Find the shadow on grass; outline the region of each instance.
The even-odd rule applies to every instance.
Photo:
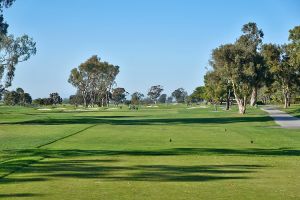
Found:
[[[15,194],[0,194],[0,198],[6,198],[4,199],[9,198],[15,198],[28,197],[26,198],[31,197],[38,197],[45,196],[41,194],[27,193],[17,193]]]
[[[52,150],[40,149],[14,150],[4,151],[8,154],[14,154],[22,156],[22,159],[10,160],[0,163],[0,169],[3,175],[0,179],[0,184],[4,184],[28,182],[39,182],[48,181],[52,179],[63,178],[96,179],[100,181],[146,181],[169,182],[199,182],[225,180],[248,179],[252,177],[246,174],[254,173],[270,166],[262,165],[247,165],[241,164],[219,165],[160,165],[156,164],[128,165],[124,165],[118,156],[122,155],[131,156],[169,156],[192,155],[211,155],[224,156],[228,155],[233,156],[300,156],[300,150],[284,149],[224,149],[202,148],[174,148],[174,149],[143,151],[134,150],[130,151],[89,150]],[[99,156],[111,156],[110,159],[99,159]],[[19,176],[12,176],[16,171]],[[37,158],[35,162],[33,158]]]
[[[172,148],[170,149],[148,150],[84,150],[76,149],[62,150],[40,149],[32,149],[10,150],[3,150],[2,152],[3,154],[2,156],[5,160],[5,155],[7,155],[9,159],[10,155],[14,155],[19,158],[26,157],[31,158],[27,162],[32,162],[32,158],[42,157],[45,158],[66,158],[70,157],[93,156],[117,156],[121,155],[130,156],[163,156],[194,155],[205,156],[209,155],[226,156],[300,156],[300,150],[296,149],[283,148],[271,149],[252,148],[246,149],[238,149],[216,148]],[[16,160],[16,166],[20,166],[22,161],[23,160]],[[7,162],[0,162],[0,165],[5,163]],[[114,162],[111,159],[110,162]],[[108,162],[108,160],[105,161]]]
[[[75,158],[65,158],[57,159],[46,159],[40,162],[25,167],[18,171],[19,176],[7,176],[0,179],[0,184],[31,182],[38,182],[48,181],[59,178],[94,179],[101,181],[143,181],[166,182],[201,182],[208,181],[229,180],[248,179],[252,177],[246,175],[246,174],[255,173],[257,170],[268,167],[264,165],[194,165],[190,166],[184,165],[122,165],[121,161],[115,160],[84,159],[78,160]]]
[[[123,125],[156,125],[179,124],[198,124],[202,123],[207,124],[215,123],[220,124],[236,123],[245,122],[251,123],[252,122],[263,122],[274,121],[268,116],[259,116],[255,117],[251,116],[233,117],[196,118],[150,118],[138,119],[140,118],[130,119],[134,117],[132,116],[83,116],[77,117],[73,116],[68,118],[52,118],[38,119],[19,122],[12,122],[0,123],[1,124],[8,124],[31,125],[54,125],[77,124],[100,124]]]

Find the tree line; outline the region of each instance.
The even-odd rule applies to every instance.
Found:
[[[257,102],[259,92],[267,94],[273,93],[276,91],[280,91],[282,95],[282,99],[284,103],[284,108],[289,107],[291,102],[291,96],[299,91],[300,81],[300,26],[295,27],[289,31],[289,43],[281,45],[275,44],[263,44],[263,40],[264,34],[262,30],[257,27],[256,23],[251,22],[242,26],[242,34],[234,43],[221,45],[212,51],[211,59],[209,62],[212,69],[206,73],[204,77],[205,89],[205,97],[212,102],[217,103],[221,101],[230,99],[232,93],[239,109],[239,113],[244,114],[246,111],[247,104],[254,106]]]

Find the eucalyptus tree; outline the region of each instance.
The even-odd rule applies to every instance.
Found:
[[[140,104],[141,101],[144,96],[142,93],[138,92],[134,92],[131,96],[131,104],[136,105]]]
[[[205,98],[205,86],[198,86],[200,87],[196,87],[193,92],[190,96],[192,102],[200,102],[204,100]]]
[[[87,73],[83,68],[79,66],[77,70],[77,68],[72,69],[71,72],[68,82],[72,84],[73,86],[77,88],[77,93],[81,95],[83,100],[83,103],[84,107],[87,107],[88,105],[89,85],[89,82]]]
[[[186,91],[182,88],[177,88],[179,89],[174,90],[171,95],[173,96],[171,97],[174,97],[177,103],[181,103],[185,102],[186,99],[188,95]]]
[[[205,91],[204,97],[210,102],[215,105],[222,102],[225,98],[227,93],[226,86],[227,85],[223,84],[223,81],[221,77],[217,72],[218,71],[208,71],[204,77]]]
[[[115,66],[107,62],[103,62],[98,56],[93,56],[76,68],[72,69],[70,76],[68,81],[75,87],[77,88],[78,92],[82,97],[84,102],[84,106],[87,107],[89,102],[93,107],[97,103],[104,107],[104,104],[108,105],[112,87],[115,83],[115,79],[119,72],[119,66]]]
[[[210,62],[214,70],[222,76],[222,78],[226,80],[226,82],[231,84],[235,98],[237,102],[240,114],[245,114],[247,102],[249,101],[251,96],[253,97],[252,104],[256,103],[257,95],[257,89],[262,86],[262,84],[266,78],[267,70],[263,57],[260,51],[258,51],[261,44],[263,35],[262,31],[258,29],[255,23],[248,23],[242,27],[243,35],[237,39],[237,41],[233,44],[229,44],[223,45],[213,50],[212,54],[212,58]]]
[[[250,102],[250,105],[253,106],[257,103],[257,93],[259,88],[263,86],[267,79],[268,69],[260,52],[262,44],[262,40],[264,35],[263,31],[257,27],[256,23],[251,22],[244,25],[242,29],[243,35],[239,37],[235,44],[239,47],[243,49],[245,58],[246,58],[246,62],[244,66],[246,69],[245,73],[251,74],[251,79],[250,81],[252,86],[252,90]]]
[[[151,98],[152,102],[153,100],[155,104],[157,103],[157,99],[161,94],[162,90],[163,92],[163,87],[160,85],[154,85],[156,86],[151,86],[151,88],[149,90],[147,95]]]
[[[52,104],[57,105],[57,104],[61,104],[63,100],[57,92],[53,92],[55,93],[51,93],[49,96],[51,97],[49,97],[51,100]]]
[[[167,94],[161,94],[158,99],[158,102],[161,103],[166,103],[167,98]]]
[[[290,31],[289,39],[290,43],[286,45],[267,44],[263,46],[263,54],[267,64],[270,68],[271,73],[276,78],[274,78],[277,83],[282,91],[284,102],[284,108],[287,108],[290,104],[291,96],[295,87],[299,87],[300,83],[300,26],[297,26]]]
[[[9,105],[13,105],[11,106],[17,105],[24,106],[32,103],[32,99],[29,93],[26,93],[22,88],[18,88],[14,91],[6,91],[4,92],[4,96],[3,101],[4,99],[4,104]]]
[[[120,88],[121,87],[117,88],[114,88],[112,91],[112,99],[114,102],[117,107],[120,103],[122,103],[126,100],[126,96],[128,93],[124,88]]]
[[[0,58],[0,97],[6,89],[11,86],[15,73],[16,65],[21,62],[28,60],[31,56],[36,54],[36,46],[35,48],[36,43],[28,35],[24,35],[16,38],[12,35],[7,34],[8,25],[5,21],[3,15],[3,8],[8,8],[13,4],[14,0],[0,0]]]

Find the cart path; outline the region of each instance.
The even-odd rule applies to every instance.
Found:
[[[280,110],[275,107],[265,107],[261,109],[263,110],[269,114],[274,120],[275,122],[283,128],[300,128],[300,118],[297,118]]]

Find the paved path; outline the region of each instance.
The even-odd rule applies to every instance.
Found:
[[[275,122],[283,128],[300,128],[300,118],[297,118],[277,109],[276,107],[265,107],[261,109],[265,111],[274,119]]]

